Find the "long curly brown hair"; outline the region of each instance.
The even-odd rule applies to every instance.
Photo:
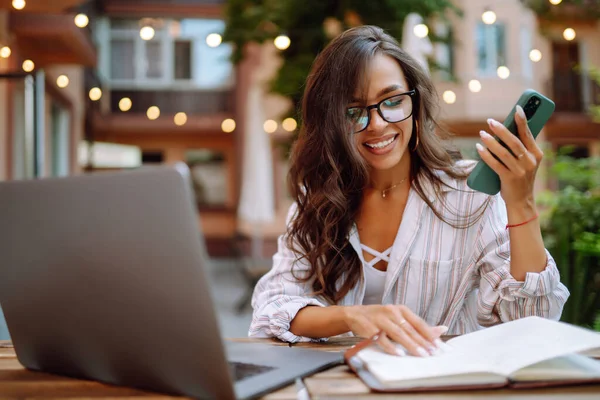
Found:
[[[434,119],[437,108],[437,96],[432,81],[417,62],[402,49],[394,38],[376,26],[362,26],[346,31],[331,42],[317,57],[307,80],[302,106],[303,127],[292,151],[288,181],[291,193],[297,204],[297,212],[288,227],[287,244],[298,256],[310,265],[309,273],[293,277],[304,282],[312,281],[314,296],[321,296],[335,305],[357,284],[361,275],[360,259],[349,243],[348,236],[361,205],[363,191],[369,180],[369,169],[365,161],[359,154],[352,136],[347,129],[348,124],[345,112],[357,86],[364,82],[369,62],[378,54],[388,55],[397,60],[404,73],[409,89],[415,89],[418,95],[413,112],[413,133],[407,148],[412,149],[410,177],[414,189],[441,220],[458,227],[461,223],[446,220],[425,194],[421,180],[432,181],[437,197],[443,202],[440,189],[443,183],[435,170],[443,171],[452,178],[465,179],[468,173],[455,167],[455,162],[462,156],[444,140],[447,136]],[[420,142],[416,146],[417,135]]]

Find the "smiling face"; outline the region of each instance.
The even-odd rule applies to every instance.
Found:
[[[365,114],[360,114],[359,109],[352,107],[366,107],[380,103],[380,111],[386,118],[385,120],[374,107],[368,110],[369,116],[369,122],[365,129],[354,135],[357,147],[360,154],[373,169],[380,170],[387,170],[397,166],[402,162],[410,161],[410,153],[407,149],[413,130],[412,101],[411,96],[397,96],[410,91],[403,72],[398,62],[393,58],[384,54],[377,54],[371,60],[366,77],[366,99],[361,101],[355,101],[349,104],[348,117],[359,130],[367,120]],[[355,99],[361,98],[360,93],[355,93]]]

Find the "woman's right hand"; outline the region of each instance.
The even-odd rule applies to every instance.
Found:
[[[394,344],[400,344],[412,355],[425,357],[433,354],[444,346],[439,337],[449,329],[444,326],[431,327],[425,321],[415,314],[407,307],[403,305],[359,305],[345,307],[344,318],[350,330],[357,336],[368,338],[378,335],[376,342],[385,352],[395,355],[407,355]]]

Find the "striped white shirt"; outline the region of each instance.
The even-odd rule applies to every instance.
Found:
[[[431,325],[445,325],[449,327],[448,334],[463,334],[499,323],[533,315],[559,320],[564,305],[569,295],[567,288],[560,282],[559,273],[554,260],[547,251],[548,263],[541,273],[527,273],[524,282],[517,281],[510,275],[510,247],[505,203],[499,194],[493,196],[481,219],[467,229],[454,228],[440,220],[411,187],[401,223],[393,245],[387,269],[382,304],[404,304]],[[291,272],[293,263],[296,276],[307,270],[306,261],[296,261],[296,255],[286,244],[286,238],[283,234],[278,241],[278,251],[273,257],[273,267],[256,285],[252,300],[253,316],[249,331],[251,337],[276,337],[287,342],[310,341],[315,339],[297,336],[289,331],[290,323],[300,309],[309,305],[324,306],[329,305],[323,298],[311,296],[311,283],[299,283]],[[442,187],[442,195],[451,210],[458,210],[462,214],[468,209],[473,216],[489,196],[470,190],[464,181],[456,181],[441,172],[440,177],[453,188]],[[363,273],[359,283],[340,301],[339,305],[362,305],[365,292],[364,259],[357,230],[355,226],[349,234],[349,241],[362,261]],[[431,184],[422,183],[428,197],[436,207],[437,202]],[[457,217],[445,208],[439,208],[451,222]],[[293,204],[287,219],[293,218],[296,208]]]

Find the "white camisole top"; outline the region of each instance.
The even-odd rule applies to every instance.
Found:
[[[380,271],[373,266],[380,261],[385,261],[389,263],[390,259],[389,256],[393,248],[391,247],[381,253],[361,243],[361,248],[366,252],[367,252],[375,257],[369,262],[364,261],[363,266],[365,281],[365,293],[363,301],[363,305],[374,304],[382,304],[382,299],[387,271]]]

